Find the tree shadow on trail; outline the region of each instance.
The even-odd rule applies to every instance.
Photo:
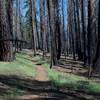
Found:
[[[15,76],[8,76],[0,75],[0,82],[1,82],[11,87],[15,87],[19,89],[27,91],[33,94],[36,94],[40,96],[44,96],[44,98],[53,98],[49,100],[67,100],[67,99],[70,100],[77,100],[75,99],[80,100],[88,100],[86,99],[85,98],[80,96],[75,93],[71,93],[67,91],[67,92],[62,91],[59,89],[53,86],[51,81],[41,82],[43,81],[38,81],[33,79],[33,80],[26,78],[27,79],[23,78],[22,78]],[[49,99],[41,99],[43,100],[47,100]]]

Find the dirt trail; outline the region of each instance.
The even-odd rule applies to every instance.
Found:
[[[38,81],[44,81],[42,82],[49,81],[49,78],[47,72],[45,68],[41,66],[37,66],[36,68],[37,74],[35,79]]]

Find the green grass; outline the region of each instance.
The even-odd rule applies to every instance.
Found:
[[[8,89],[7,93],[6,93],[1,96],[0,94],[0,100],[17,100],[18,97],[24,95],[22,94],[26,94],[28,92],[15,88],[13,88],[9,90]]]
[[[0,75],[10,76],[10,75],[19,77],[20,78],[34,78],[36,74],[36,69],[35,71],[36,68],[34,64],[33,64],[31,60],[32,60],[32,58],[25,54],[23,54],[19,53],[21,54],[16,54],[16,60],[15,60],[12,62],[0,62]],[[20,90],[16,87],[17,88],[12,88],[12,86],[10,90],[6,91],[8,93],[6,93],[1,96],[0,94],[0,100],[9,100],[7,99],[12,100],[18,100],[16,98],[21,95],[25,94],[25,91],[24,90]]]
[[[27,91],[20,89],[16,87],[12,88],[7,91],[5,91],[7,92],[2,95],[0,95],[0,100],[20,100],[16,98],[20,97],[18,96],[22,96],[27,94]]]
[[[16,60],[12,62],[0,62],[0,75],[14,75],[22,77],[34,77],[36,73],[35,72],[35,66],[32,62],[30,57],[28,55],[22,54],[17,54],[16,56]]]
[[[41,58],[37,60],[37,63],[41,64],[43,66],[47,69],[49,78],[51,79],[52,83],[55,87],[60,87],[69,89],[74,90],[81,91],[86,93],[95,94],[100,94],[100,83],[97,83],[90,79],[80,76],[72,74],[60,72],[56,70],[52,69],[49,68],[50,65],[48,64],[50,63],[43,61]]]
[[[47,70],[48,71],[48,75],[52,82],[52,86],[53,85],[58,88],[59,87],[61,87],[73,90],[82,91],[87,93],[96,94],[100,94],[100,83],[93,82],[93,80],[87,80],[89,79],[81,76],[80,76],[72,74],[65,73],[57,71],[53,69],[50,69],[49,66],[50,66],[48,62],[50,61],[45,60],[45,61],[39,56],[32,58],[25,54],[17,54],[16,56],[16,60],[12,62],[0,62],[0,75],[15,75],[21,77],[35,77],[36,74],[35,67],[37,65],[39,64],[44,66]],[[12,97],[16,95],[16,93],[20,93],[15,91],[14,92],[12,91],[14,93],[10,93]],[[35,66],[33,63],[32,62],[33,59],[37,61]],[[19,91],[18,89],[17,91]]]

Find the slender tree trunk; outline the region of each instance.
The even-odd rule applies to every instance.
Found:
[[[99,1],[99,6],[98,19],[98,40],[96,49],[96,53],[93,61],[93,66],[92,67],[98,71],[100,74],[100,0]]]
[[[84,2],[85,1],[81,0],[81,5],[82,5],[81,9],[82,21],[82,32],[83,44],[83,53],[84,65],[86,65],[86,36],[85,27],[84,14]]]
[[[34,21],[35,23],[34,19],[35,15],[34,17],[34,13],[33,9],[34,11],[33,6],[33,0],[30,0],[30,18],[31,22],[32,34],[32,46],[34,53],[34,57],[36,55],[36,51],[35,40],[35,32],[34,29],[35,31],[34,26]]]
[[[82,54],[81,45],[80,32],[80,25],[79,12],[79,5],[78,0],[76,0],[76,8],[77,20],[77,24],[78,30],[77,34],[78,40],[78,50],[77,51],[78,55],[78,59],[81,60],[83,59]]]

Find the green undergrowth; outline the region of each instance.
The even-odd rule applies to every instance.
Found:
[[[9,77],[12,76],[16,78],[16,77],[20,79],[27,78],[25,79],[29,78],[33,79],[34,78],[36,74],[36,70],[35,70],[36,68],[34,64],[33,64],[31,60],[33,59],[29,56],[25,54],[19,53],[17,54],[16,55],[16,60],[15,60],[11,62],[0,62],[0,77],[5,76]],[[2,93],[0,89],[0,99],[1,100],[17,100],[17,97],[21,95],[24,95],[25,93],[25,91],[24,90],[20,90],[16,85],[15,88],[10,87],[10,88],[9,90],[5,90],[6,92],[2,94],[1,93]],[[16,82],[14,81],[12,80],[12,82]],[[16,84],[17,86],[17,83],[13,83]],[[7,82],[6,85],[8,84]],[[22,85],[24,84],[23,82]],[[10,82],[11,84],[11,81]]]
[[[80,76],[72,74],[60,72],[54,69],[51,69],[49,68],[50,66],[47,60],[44,61],[44,60],[38,57],[37,62],[37,64],[39,64],[43,66],[47,69],[49,78],[51,79],[53,85],[58,88],[59,87],[65,88],[69,89],[83,92],[91,94],[98,94],[96,95],[100,94],[100,83],[97,83],[90,79]]]
[[[0,95],[0,100],[17,100],[18,97],[24,95],[22,94],[26,94],[28,92],[15,88],[13,88],[9,90],[8,89],[7,93],[6,93],[2,95]]]
[[[0,62],[0,75],[14,75],[12,76],[16,75],[14,76],[25,77],[35,77],[35,71],[36,73],[35,68],[35,66],[32,62],[31,60],[32,58],[25,54],[16,54],[16,60],[15,60],[12,62]]]

